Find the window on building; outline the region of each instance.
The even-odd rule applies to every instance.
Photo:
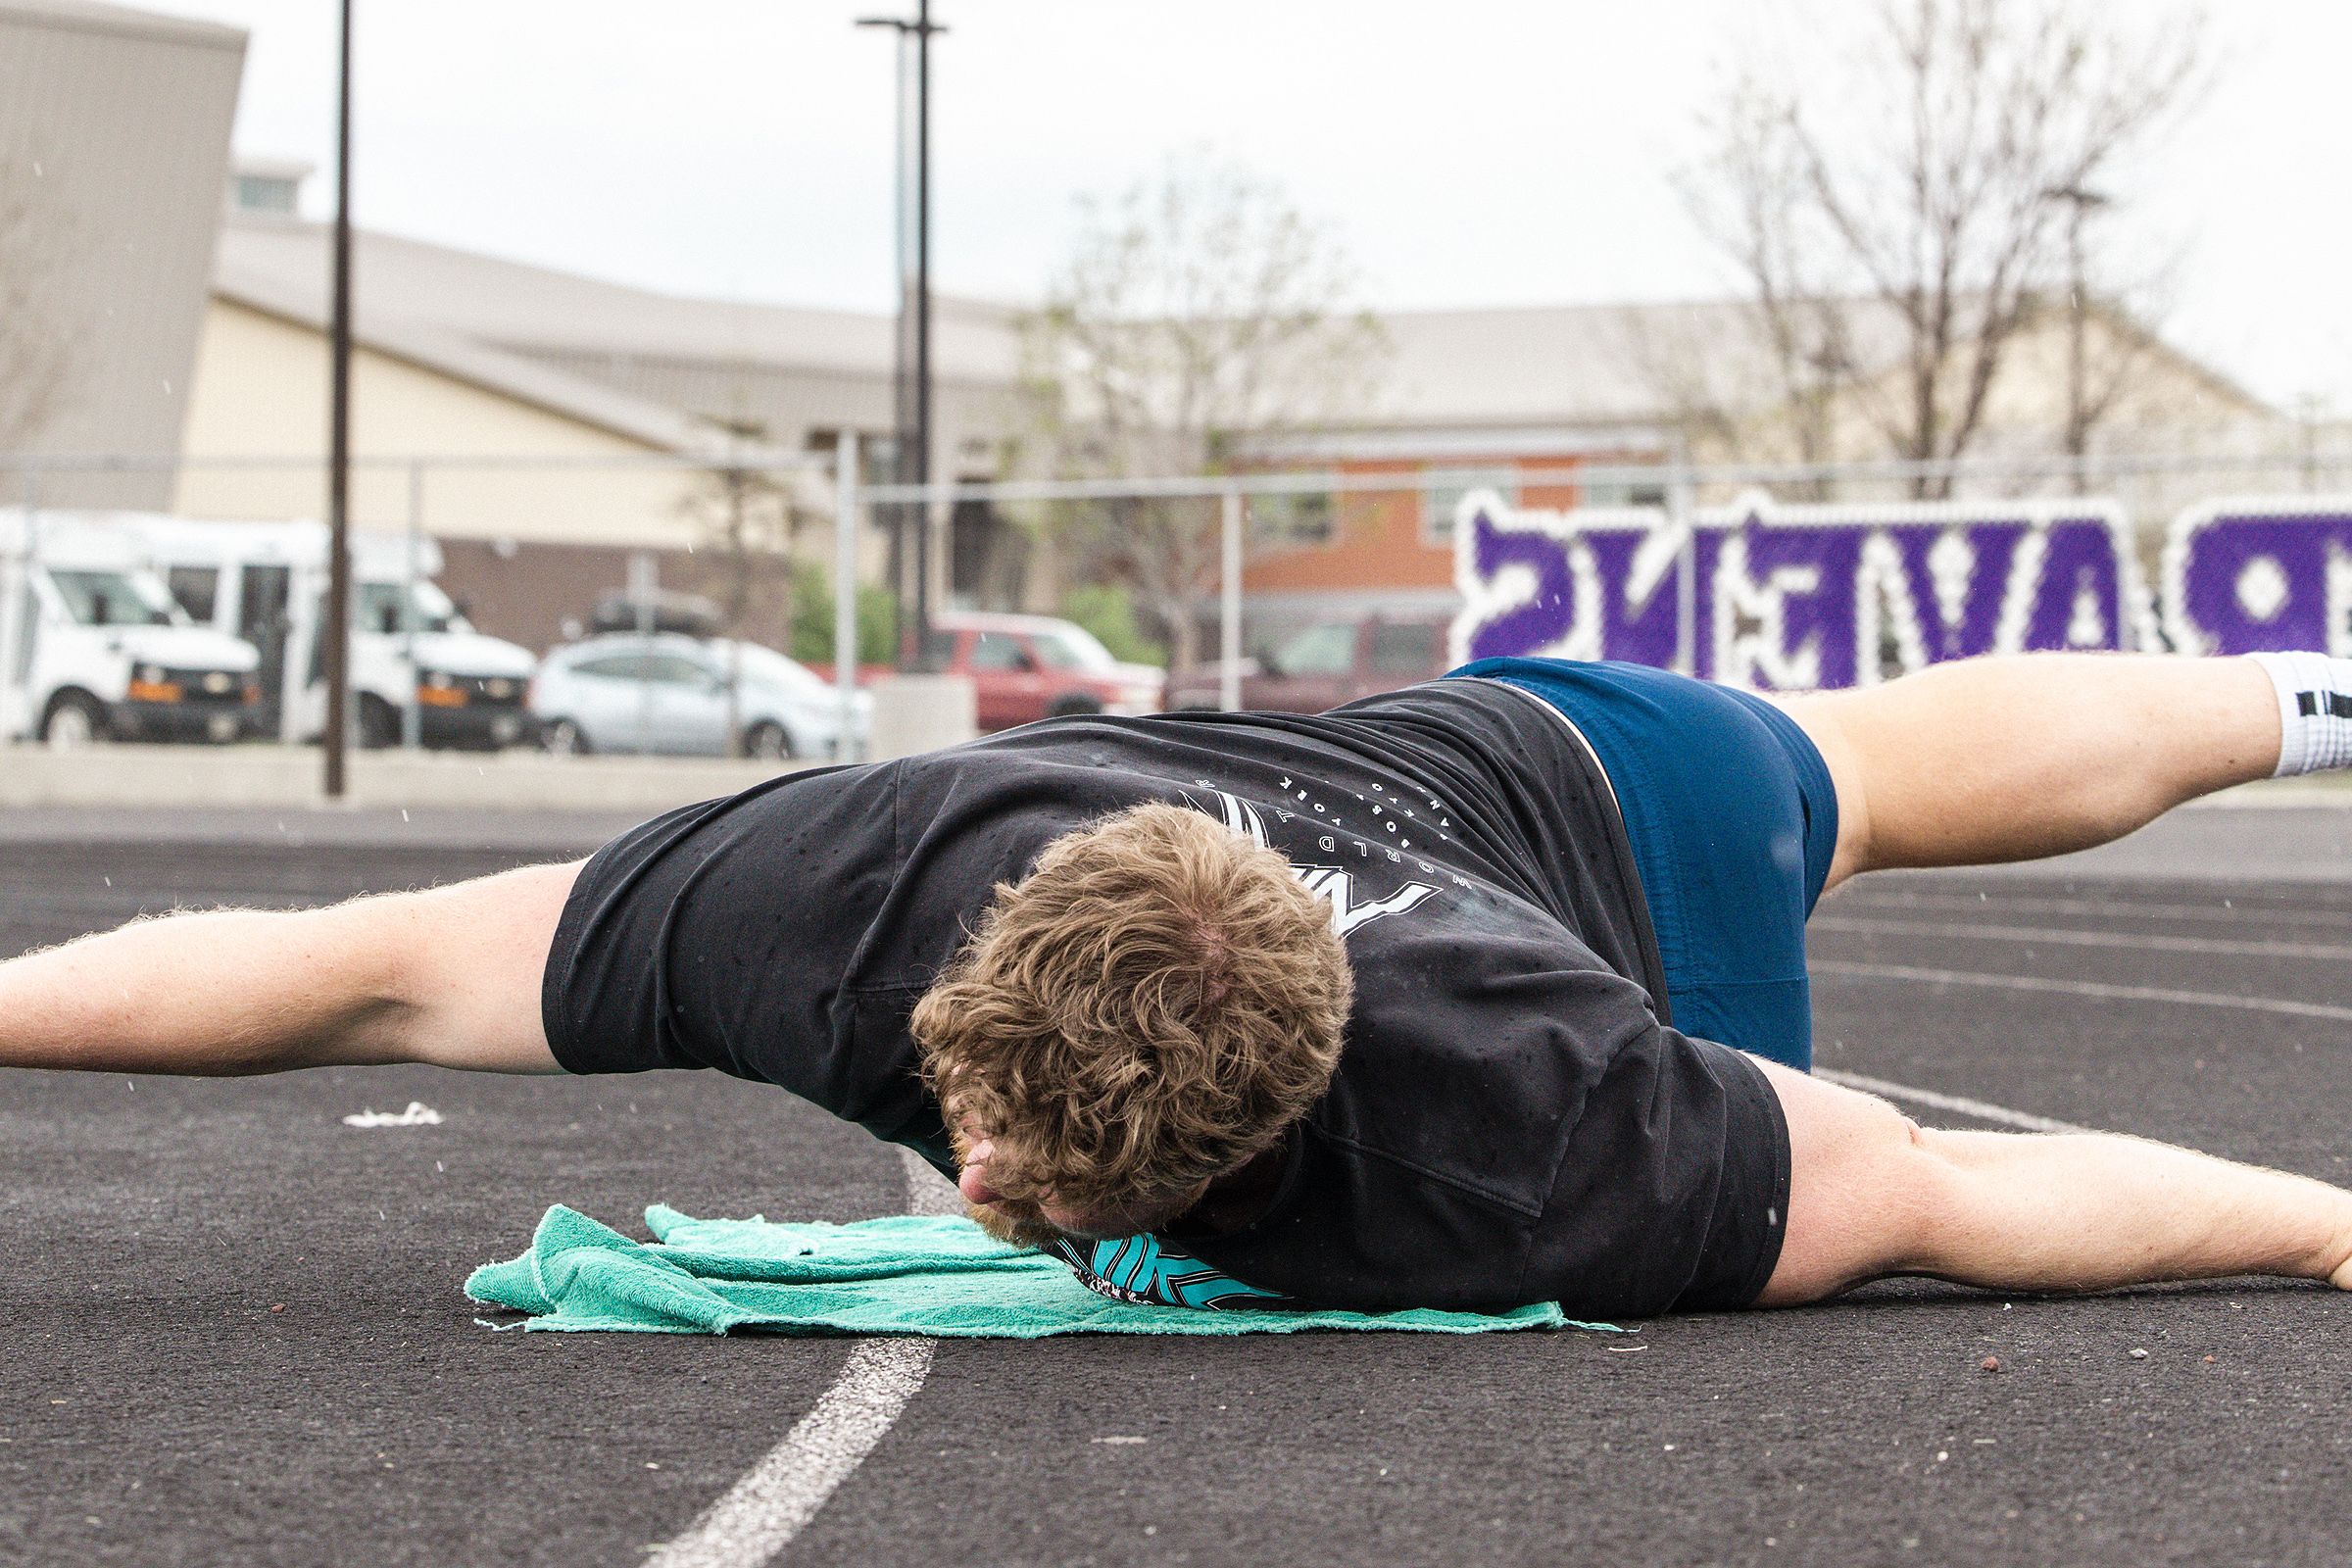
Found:
[[[1663,484],[1639,480],[1639,482],[1598,482],[1586,484],[1580,487],[1581,505],[1597,508],[1664,507],[1668,495]]]
[[[1425,470],[1423,489],[1423,537],[1432,544],[1446,545],[1452,541],[1455,516],[1463,497],[1477,490],[1495,490],[1508,505],[1517,506],[1520,496],[1518,470],[1512,466],[1467,468],[1432,468]]]
[[[868,485],[899,483],[895,438],[889,432],[852,431],[858,436],[862,483]],[[807,429],[803,438],[803,450],[814,456],[829,458],[836,453],[842,429],[829,426],[813,426]]]
[[[1439,673],[1439,627],[1433,623],[1379,623],[1372,630],[1368,661],[1374,671],[1386,674],[1408,674],[1424,676]]]
[[[201,624],[211,625],[217,609],[220,570],[216,567],[174,566],[167,572],[167,584],[172,595],[192,619]]]
[[[1250,515],[1259,545],[1277,548],[1298,548],[1329,544],[1336,536],[1336,505],[1330,492],[1311,491],[1296,493],[1259,495],[1250,498]]]
[[[1324,622],[1300,629],[1268,653],[1265,659],[1273,673],[1284,676],[1327,676],[1350,674],[1354,666],[1358,626],[1351,622]]]
[[[242,173],[233,178],[233,197],[236,210],[241,213],[284,217],[293,217],[297,210],[299,179],[286,175]]]

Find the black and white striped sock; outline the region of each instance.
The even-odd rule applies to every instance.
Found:
[[[2280,756],[2273,776],[2279,777],[2352,766],[2352,659],[2340,659],[2314,652],[2272,652],[2249,655],[2271,676],[2279,706],[2282,733]]]

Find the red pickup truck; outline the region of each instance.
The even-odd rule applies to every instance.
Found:
[[[1318,712],[1360,698],[1436,678],[1451,667],[1447,655],[1447,618],[1441,615],[1378,615],[1314,622],[1287,635],[1258,657],[1241,662],[1240,705],[1244,710]],[[1221,666],[1211,663],[1171,684],[1165,698],[1170,710],[1219,707]]]
[[[984,731],[1001,730],[1046,717],[1084,713],[1141,714],[1160,710],[1165,675],[1154,666],[1118,662],[1092,633],[1072,622],[1054,617],[966,612],[936,612],[922,652],[924,667],[970,677],[974,681],[978,727]]]

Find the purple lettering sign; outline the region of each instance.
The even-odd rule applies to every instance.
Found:
[[[2153,646],[2152,629],[2122,514],[2107,505],[2066,501],[1781,507],[1760,496],[1697,513],[1681,528],[1661,509],[1513,510],[1489,491],[1465,498],[1455,530],[1457,582],[1465,600],[1452,631],[1460,660],[1514,654],[1631,660],[1763,690],[1828,689],[1869,684],[1944,660],[2034,649],[2118,649]]]
[[[2251,502],[2193,509],[2177,517],[2169,530],[2163,558],[2164,624],[2171,645],[2180,652],[2232,655],[2258,651],[2318,650],[2341,657],[2352,651],[2352,501]]]

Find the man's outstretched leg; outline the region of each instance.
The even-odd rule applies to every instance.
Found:
[[[2020,1134],[1924,1129],[1884,1101],[1765,1062],[1790,1131],[1792,1179],[1783,1250],[1758,1305],[1791,1305],[1818,1300],[1874,1278],[1899,1274],[1931,1276],[1991,1289],[2078,1293],[2149,1282],[2258,1274],[2322,1281],[2352,1291],[2352,1192],[2282,1172],[2248,1166],[2135,1138],[2099,1134]]]
[[[1836,783],[1841,823],[1830,885],[1864,870],[1974,864],[2035,858],[2084,849],[2122,837],[2189,799],[2278,772],[2285,740],[2289,771],[2343,763],[2341,731],[2352,723],[2331,710],[2328,677],[2352,680],[2352,662],[2304,654],[2217,659],[2146,655],[2039,654],[1990,657],[1937,665],[1879,687],[1781,699],[1822,752]]]
[[[2352,679],[2352,662],[2303,653],[2224,659],[2083,654],[1995,657],[1936,666],[1881,687],[1782,700],[1822,752],[1837,788],[1840,822],[1830,884],[1865,870],[1989,863],[2057,855],[2119,839],[2185,801],[2237,783],[2352,762],[2352,701],[2330,687]],[[1791,1136],[1793,1179],[1784,1252],[1761,1305],[1814,1300],[1880,1274],[1917,1273],[2008,1290],[2092,1290],[2145,1281],[2257,1273],[2321,1280],[2352,1290],[2352,1192],[2132,1138],[1923,1130],[1884,1101],[1768,1065]]]

